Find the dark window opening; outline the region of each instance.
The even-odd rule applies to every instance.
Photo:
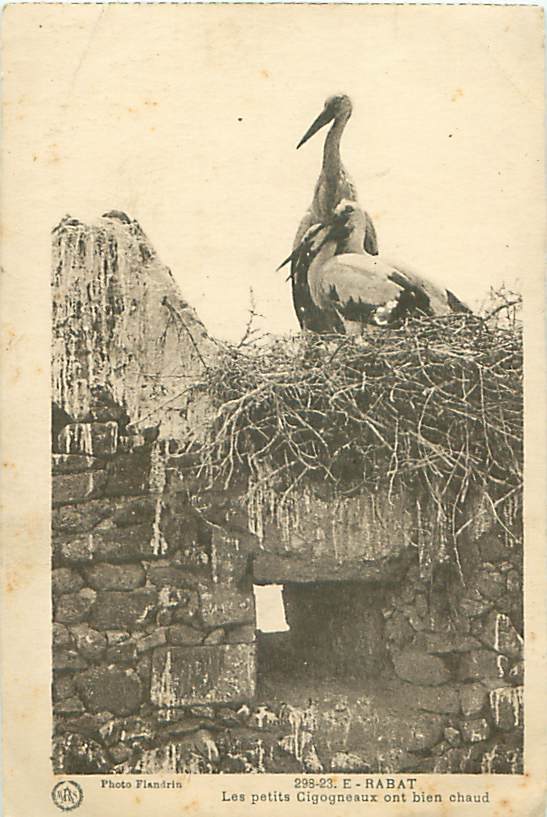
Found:
[[[275,689],[278,683],[284,686],[291,681],[321,681],[336,678],[348,680],[377,677],[386,665],[381,587],[367,582],[340,582],[287,583],[283,585],[266,585],[256,588],[257,610],[258,687]],[[273,626],[261,626],[264,619],[261,597],[266,598],[265,590],[270,592],[270,599],[282,597],[286,627],[277,629],[275,623],[283,624],[278,612],[267,622]]]

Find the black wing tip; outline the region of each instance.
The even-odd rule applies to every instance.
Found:
[[[449,308],[454,312],[468,314],[470,315],[473,314],[472,310],[463,302],[450,290],[446,290],[447,301]]]

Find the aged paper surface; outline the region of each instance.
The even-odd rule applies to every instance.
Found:
[[[5,816],[36,817],[70,810],[82,815],[357,814],[542,815],[545,772],[545,417],[542,261],[544,248],[542,10],[533,6],[28,5],[5,8],[3,21],[2,268],[2,668]],[[251,332],[298,333],[289,284],[275,269],[288,253],[312,195],[322,159],[319,143],[331,127],[331,165],[344,124],[343,157],[378,236],[381,258],[402,257],[431,276],[432,286],[407,276],[369,289],[368,319],[382,327],[402,307],[424,298],[431,321],[455,308],[444,287],[479,312],[490,291],[522,292],[525,342],[524,611],[511,508],[503,510],[504,541],[478,528],[479,553],[464,586],[481,585],[451,629],[434,623],[433,594],[423,583],[444,534],[434,525],[433,549],[402,585],[373,530],[386,508],[314,501],[315,550],[309,555],[310,520],[279,516],[276,536],[288,535],[283,550],[274,552],[256,491],[247,529],[225,527],[219,496],[187,510],[169,442],[208,422],[207,406],[176,403],[172,383],[199,379],[212,369],[218,341],[246,345]],[[346,209],[326,216],[318,208],[306,224],[320,238],[346,240],[356,212]],[[330,331],[350,331],[357,320],[339,282],[338,305],[315,314],[307,301],[298,320],[337,319]],[[289,626],[302,640],[290,657],[296,674],[276,676]],[[324,128],[296,153],[296,145],[318,113]],[[344,250],[371,274],[371,257],[358,248]],[[197,511],[206,516],[204,535],[187,533]],[[254,573],[250,580],[240,559],[248,546]],[[145,489],[138,480],[143,457],[148,468]],[[386,505],[399,523],[390,492]],[[327,171],[321,195],[331,195]],[[329,687],[332,665],[342,669]],[[522,685],[522,629],[526,669]]]

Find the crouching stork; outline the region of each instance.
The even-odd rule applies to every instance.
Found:
[[[367,227],[366,216],[356,202],[342,199],[328,223],[317,223],[309,227],[302,239],[280,268],[290,262],[295,308],[298,317],[304,316],[304,328],[320,333],[361,334],[368,327],[383,327],[396,325],[412,314],[435,316],[470,310],[451,291],[438,286],[414,271],[380,256],[368,254],[364,249],[363,242]]]

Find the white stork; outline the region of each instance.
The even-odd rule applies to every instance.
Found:
[[[451,291],[437,286],[413,270],[379,256],[374,256],[364,251],[363,242],[367,226],[366,217],[356,202],[341,200],[328,224],[318,223],[310,227],[300,243],[281,266],[290,261],[299,275],[305,267],[309,301],[316,313],[317,332],[328,333],[361,334],[366,326],[390,326],[398,323],[414,312],[434,316],[470,310]]]
[[[321,173],[316,184],[313,200],[298,229],[293,247],[298,247],[310,228],[317,223],[327,223],[332,217],[335,209],[343,198],[357,202],[357,192],[341,161],[340,150],[341,136],[352,113],[352,103],[347,95],[334,95],[326,100],[323,110],[314,121],[298,144],[297,150],[319,130],[330,122],[333,122],[325,140]],[[294,307],[301,327],[322,332],[322,320],[310,302],[307,286],[307,269],[301,256],[299,268],[291,264],[291,276]],[[365,224],[363,239],[363,247],[367,253],[375,256],[378,252],[377,239],[372,221],[367,213],[363,213]]]

